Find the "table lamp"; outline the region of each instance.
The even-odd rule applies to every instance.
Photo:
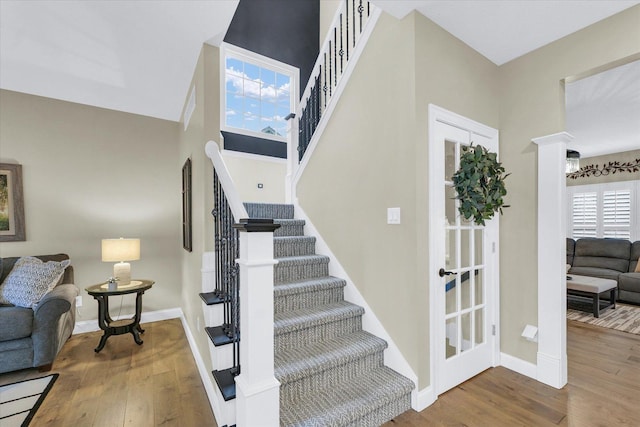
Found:
[[[113,272],[113,277],[117,279],[120,285],[129,284],[131,280],[130,265],[127,261],[140,260],[140,239],[128,239],[121,238],[117,239],[102,239],[102,262],[115,262]]]

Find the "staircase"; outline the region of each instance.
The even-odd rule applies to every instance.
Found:
[[[362,330],[363,308],[345,301],[343,295],[346,281],[328,275],[329,257],[315,254],[315,237],[303,235],[304,221],[294,219],[293,205],[245,203],[250,218],[270,218],[282,226],[274,232],[274,257],[279,261],[274,270],[274,322],[275,374],[280,383],[280,422],[282,426],[378,426],[411,408],[411,392],[414,387],[413,382],[384,365],[383,353],[387,345],[385,341]]]

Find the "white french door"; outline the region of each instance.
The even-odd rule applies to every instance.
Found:
[[[487,222],[485,226],[478,225],[460,215],[458,211],[459,204],[452,180],[454,173],[458,170],[463,146],[482,145],[492,152],[498,152],[498,131],[435,106],[430,106],[429,176],[430,206],[430,289],[432,318],[432,348],[435,388],[438,395],[461,383],[494,365],[498,348],[496,333],[498,306],[498,244],[499,230],[497,217]]]

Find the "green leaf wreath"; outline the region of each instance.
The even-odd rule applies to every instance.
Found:
[[[457,196],[460,201],[459,212],[468,221],[471,217],[477,225],[485,225],[485,221],[491,219],[498,210],[502,215],[502,208],[508,206],[504,204],[503,197],[508,193],[503,180],[510,174],[505,174],[505,170],[497,159],[496,153],[491,153],[482,145],[463,146],[460,161],[460,167],[453,177],[453,181]]]

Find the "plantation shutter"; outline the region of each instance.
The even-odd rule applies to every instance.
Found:
[[[604,191],[602,204],[603,210],[603,236],[606,238],[617,238],[630,240],[631,234],[631,192],[628,190],[618,190],[616,191]]]
[[[572,210],[572,220],[573,238],[576,239],[586,237],[597,237],[597,192],[585,192],[581,193],[576,193],[573,195]]]

